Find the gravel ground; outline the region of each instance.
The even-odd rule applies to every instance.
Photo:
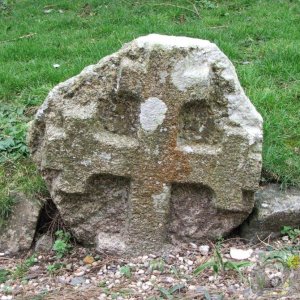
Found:
[[[287,236],[270,243],[265,241],[257,245],[251,245],[239,239],[231,239],[223,242],[220,251],[216,251],[216,245],[212,243],[198,245],[193,243],[182,245],[171,251],[162,255],[151,254],[127,259],[100,254],[90,249],[75,246],[70,254],[61,259],[57,259],[54,252],[34,254],[31,252],[22,257],[10,257],[0,252],[0,269],[10,272],[5,278],[0,276],[0,300],[11,299],[100,299],[192,299],[300,299],[300,283],[299,254],[300,244],[299,240],[291,241]],[[210,268],[206,268],[199,275],[195,275],[195,268],[209,261],[214,261],[215,272]],[[283,261],[291,261],[291,256],[295,259],[294,266],[287,267]],[[241,262],[249,262],[245,267],[238,268],[237,264]],[[239,259],[234,259],[235,255],[240,255]],[[222,271],[222,265],[227,269]],[[265,260],[268,255],[269,259]]]

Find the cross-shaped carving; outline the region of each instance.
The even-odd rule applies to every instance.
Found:
[[[34,153],[42,168],[54,199],[63,217],[79,240],[93,244],[97,234],[100,244],[121,248],[130,253],[158,250],[170,240],[193,240],[205,237],[214,237],[227,233],[239,224],[251,210],[253,205],[253,191],[256,187],[261,160],[252,156],[260,151],[252,150],[243,125],[230,119],[229,97],[239,97],[244,101],[245,96],[235,84],[237,79],[222,75],[222,70],[231,67],[222,55],[217,56],[216,62],[211,62],[203,50],[195,47],[190,56],[188,48],[174,52],[164,49],[144,50],[135,45],[124,49],[119,57],[113,56],[104,60],[68,83],[60,86],[49,95],[48,106],[42,110],[43,118],[36,120],[34,136],[42,136],[45,141]],[[208,52],[216,51],[213,46]],[[42,129],[39,122],[44,124]],[[193,64],[198,64],[196,69]]]

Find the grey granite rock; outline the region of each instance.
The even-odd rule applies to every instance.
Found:
[[[279,185],[271,184],[260,189],[255,195],[255,205],[254,210],[249,219],[245,221],[241,228],[241,236],[247,239],[254,241],[268,237],[275,237],[280,235],[280,231],[283,226],[300,227],[300,189],[291,188],[287,190],[281,190]]]
[[[38,165],[48,185],[51,195],[65,222],[72,230],[78,241],[93,245],[97,244],[99,249],[115,251],[116,245],[121,245],[119,251],[131,254],[160,250],[168,242],[192,241],[207,238],[216,238],[229,232],[243,221],[251,212],[254,202],[253,194],[258,187],[261,168],[262,119],[241,88],[233,65],[215,44],[205,40],[152,34],[137,39],[125,45],[117,52],[86,68],[78,75],[55,87],[39,110],[31,127],[29,141],[32,157]]]
[[[42,203],[35,199],[30,199],[24,195],[15,192],[12,196],[14,197],[16,202],[14,206],[11,214],[5,226],[0,229],[0,251],[6,252],[7,250],[10,254],[14,254],[20,251],[24,251],[29,250],[32,244]]]

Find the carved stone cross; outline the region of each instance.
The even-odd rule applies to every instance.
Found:
[[[253,207],[253,194],[257,187],[260,175],[261,163],[262,119],[244,93],[238,81],[234,68],[226,56],[213,44],[206,41],[182,37],[150,35],[137,39],[126,45],[118,52],[101,60],[98,64],[88,67],[80,74],[54,88],[37,114],[32,126],[29,139],[33,157],[40,167],[48,185],[53,199],[65,221],[79,241],[96,246],[101,250],[130,254],[160,250],[168,243],[179,241],[194,241],[204,238],[214,238],[228,233],[245,219]]]

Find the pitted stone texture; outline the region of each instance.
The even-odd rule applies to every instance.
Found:
[[[248,216],[253,206],[253,192],[258,188],[261,166],[262,119],[242,90],[233,66],[226,56],[213,44],[207,41],[182,37],[163,36],[154,34],[136,39],[111,56],[103,58],[98,64],[85,68],[80,74],[57,86],[53,89],[38,112],[30,130],[29,141],[32,155],[48,184],[52,197],[65,221],[79,241],[89,244],[97,243],[99,249],[130,253],[158,251],[170,240],[196,240],[207,237],[215,238],[227,233]]]

